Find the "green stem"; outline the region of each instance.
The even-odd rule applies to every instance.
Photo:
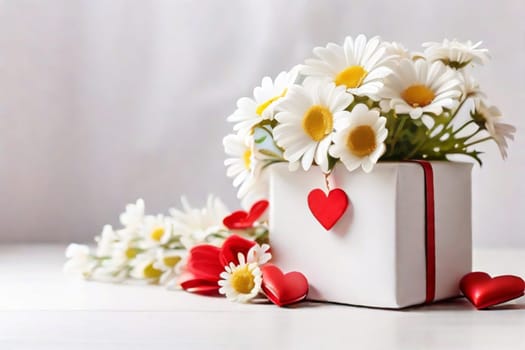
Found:
[[[270,131],[266,126],[259,126],[259,128],[264,129],[262,130],[266,131],[266,134],[267,132],[269,136],[273,136],[272,135],[271,129]]]
[[[471,120],[467,122],[451,134],[451,136],[453,136],[457,134],[462,130],[468,126],[469,125],[473,123],[475,123],[475,121],[473,120]]]
[[[448,125],[449,126],[453,120],[457,115],[462,108],[464,104],[468,99],[468,97],[467,97],[462,101],[461,101],[457,108],[447,121],[447,122],[443,124],[443,128],[439,134],[435,137],[439,139],[447,132]]]
[[[413,149],[408,155],[406,158],[407,159],[411,159],[423,146],[428,140],[428,138],[423,138],[421,142],[413,148]]]
[[[395,146],[398,140],[405,123],[408,117],[402,117],[402,118],[398,124],[394,133],[391,140],[390,149],[389,155],[392,155],[393,151],[394,153]]]
[[[489,137],[486,137],[470,143],[464,145],[465,148],[470,147],[476,144],[480,143],[493,139],[490,135]]]
[[[478,128],[475,132],[468,136],[463,138],[465,142],[473,137],[479,133],[480,131],[485,130],[480,127],[478,127]]]
[[[90,258],[96,261],[102,262],[101,261],[109,260],[113,257],[109,256],[97,256],[92,254],[91,256],[90,254]]]
[[[468,97],[467,97],[462,101],[461,101],[457,108],[454,112],[452,116],[450,118],[445,125],[445,129],[448,126],[457,115],[458,113],[462,108],[464,104],[468,99]]]
[[[417,145],[414,148],[409,154],[406,159],[410,159],[430,140],[432,140],[433,139],[429,137],[432,133],[439,125],[438,123],[435,123],[433,127],[425,133],[425,135],[426,137],[422,139],[422,141]]]

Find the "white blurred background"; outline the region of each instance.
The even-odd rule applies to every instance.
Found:
[[[231,182],[225,175],[222,139],[232,128],[224,119],[234,110],[237,98],[249,95],[264,75],[273,76],[310,56],[312,48],[332,41],[340,44],[346,35],[364,34],[402,42],[410,49],[417,50],[422,42],[456,38],[462,40],[482,40],[494,59],[475,73],[491,102],[499,106],[510,122],[518,127],[517,140],[511,145],[509,159],[503,162],[494,143],[484,145],[483,168],[475,167],[473,174],[474,245],[479,246],[525,246],[525,151],[525,141],[521,133],[525,128],[525,5],[524,0],[446,1],[395,0],[287,1],[278,0],[192,1],[71,0],[53,1],[0,0],[0,241],[91,241],[105,223],[115,224],[126,203],[143,196],[149,213],[166,212],[169,206],[178,206],[180,194],[186,194],[192,204],[202,206],[208,193],[218,194],[233,210],[239,206]]]

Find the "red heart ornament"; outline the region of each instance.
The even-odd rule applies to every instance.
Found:
[[[318,188],[311,191],[308,196],[308,205],[313,215],[326,230],[330,230],[344,214],[349,204],[348,196],[343,190],[338,188],[331,190],[327,196],[323,190]]]
[[[220,287],[217,280],[213,279],[200,278],[189,272],[185,272],[179,277],[178,282],[181,288],[189,292],[206,295],[217,295]]]
[[[263,291],[270,301],[279,306],[284,306],[298,302],[306,298],[308,291],[308,282],[305,276],[299,272],[290,272],[285,274],[276,266],[271,264],[267,264],[261,267],[262,275],[262,289]]]
[[[260,200],[252,205],[252,206],[248,212],[240,210],[232,213],[228,216],[223,219],[223,223],[227,228],[232,229],[243,229],[252,227],[255,221],[261,217],[269,206],[269,202],[266,200]]]
[[[228,265],[233,262],[236,265],[240,264],[238,256],[240,252],[246,259],[248,251],[257,243],[255,241],[249,240],[234,234],[229,237],[224,241],[219,254],[219,260],[223,267]]]
[[[524,295],[525,287],[525,283],[523,279],[517,276],[507,275],[492,277],[488,274],[484,272],[471,272],[464,276],[460,282],[460,289],[467,299],[478,309],[484,309],[514,299],[518,298]]]

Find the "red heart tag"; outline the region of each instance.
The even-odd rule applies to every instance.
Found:
[[[484,309],[508,301],[518,298],[524,295],[525,287],[525,283],[523,279],[517,276],[509,275],[498,276],[493,278],[485,272],[471,272],[463,277],[460,282],[460,289],[467,299],[478,309]]]
[[[308,291],[308,282],[305,276],[299,272],[290,272],[284,275],[282,272],[277,266],[271,264],[267,264],[261,267],[262,275],[262,289],[263,291],[270,301],[279,306],[283,306],[298,302],[306,298]]]
[[[348,197],[346,193],[341,189],[338,188],[331,190],[327,196],[322,189],[315,189],[310,192],[308,196],[308,205],[313,215],[326,230],[330,230],[344,214],[349,204]]]
[[[242,210],[236,211],[231,214],[223,219],[223,223],[227,228],[232,229],[242,229],[251,228],[256,220],[263,215],[267,208],[268,208],[269,202],[265,200],[260,200],[252,205],[249,212],[243,211]]]

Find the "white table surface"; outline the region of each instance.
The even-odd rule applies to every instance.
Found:
[[[231,303],[223,298],[204,297],[177,291],[170,291],[158,286],[118,285],[90,282],[62,275],[63,253],[65,246],[51,245],[5,245],[0,247],[0,350],[23,349],[242,349],[427,349],[525,349],[525,297],[487,311],[476,311],[464,298],[428,306],[397,311],[312,303],[305,303],[289,308],[279,308],[270,304],[246,305]],[[474,268],[493,274],[517,274],[525,277],[525,250],[481,250],[474,253]]]

